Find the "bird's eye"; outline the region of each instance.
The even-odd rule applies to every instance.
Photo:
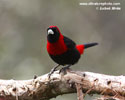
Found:
[[[51,34],[53,35],[54,34],[53,30],[49,29],[48,31],[48,35]]]

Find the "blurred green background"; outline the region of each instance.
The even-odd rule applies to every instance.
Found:
[[[124,0],[109,0],[119,2],[121,3],[122,11],[97,11],[94,6],[80,6],[79,3],[86,0],[74,0],[70,1],[66,0],[0,0],[0,79],[28,79],[33,78],[34,75],[42,75],[49,72],[52,67],[56,65],[50,58],[47,53],[46,48],[46,29],[51,25],[57,25],[61,31],[64,35],[69,37],[79,44],[91,42],[97,42],[100,44],[97,46],[86,50],[84,56],[82,56],[78,63],[72,67],[73,70],[77,70],[97,72],[99,73],[117,75],[121,75],[125,73],[125,14],[125,4]],[[57,99],[52,100],[76,100],[76,94],[67,94],[69,95],[58,96]],[[91,98],[88,96],[88,100]]]

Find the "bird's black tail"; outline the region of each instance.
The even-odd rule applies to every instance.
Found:
[[[83,45],[85,46],[84,47],[85,49],[93,46],[98,45],[98,43],[87,43]]]

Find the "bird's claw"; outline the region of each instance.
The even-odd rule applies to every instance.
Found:
[[[70,68],[68,68],[72,65],[68,65],[64,67],[59,70],[59,75],[61,73],[66,74],[67,72]]]
[[[48,77],[50,80],[51,75],[57,70],[55,69],[53,69],[49,72]]]
[[[49,80],[51,76],[56,70],[60,65],[58,65],[53,68],[51,70],[48,75]]]
[[[50,72],[48,75],[48,78],[49,80],[52,74]]]

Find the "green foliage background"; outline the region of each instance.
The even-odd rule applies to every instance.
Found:
[[[46,29],[51,25],[57,25],[60,29],[63,34],[71,38],[79,44],[90,42],[97,42],[100,44],[97,46],[86,50],[84,56],[82,56],[80,60],[76,65],[72,66],[72,70],[79,70],[96,72],[105,74],[120,75],[125,74],[125,12],[125,4],[124,0],[108,0],[115,2],[121,2],[122,11],[99,11],[95,10],[94,6],[80,6],[79,3],[81,2],[85,2],[85,0],[44,0],[0,0],[0,79],[28,79],[33,78],[34,75],[41,75],[46,73],[50,71],[50,70],[55,64],[49,57],[46,50]],[[76,94],[67,94],[69,95],[60,96],[52,100],[76,100]],[[94,1],[102,1],[100,0],[91,0]],[[89,96],[86,97],[90,100]]]

